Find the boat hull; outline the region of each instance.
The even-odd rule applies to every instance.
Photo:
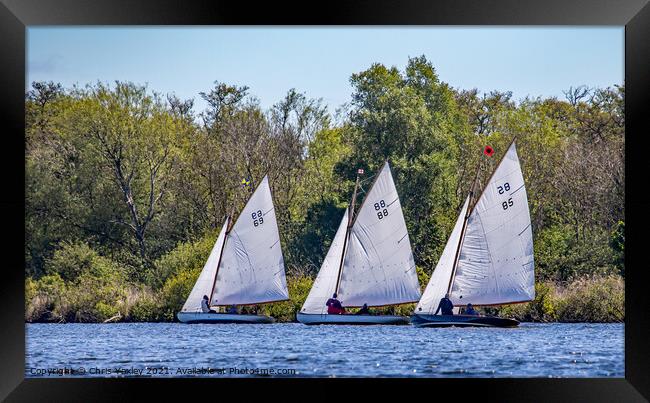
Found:
[[[417,327],[496,327],[517,327],[520,323],[514,319],[489,316],[461,315],[428,315],[414,314],[411,318],[411,323]]]
[[[297,320],[302,323],[308,325],[405,325],[409,323],[409,318],[404,316],[390,315],[366,315],[344,314],[340,315],[334,314],[309,314],[297,313]]]
[[[210,324],[261,324],[274,323],[275,319],[271,317],[262,315],[235,314],[221,313],[211,313],[189,312],[180,312],[176,314],[180,322],[190,324],[203,323]]]

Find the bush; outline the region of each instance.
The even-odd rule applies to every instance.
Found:
[[[289,293],[290,300],[261,306],[259,312],[273,317],[279,322],[295,322],[297,313],[301,308],[309,293],[314,281],[312,278],[305,276],[300,276],[296,277],[287,277],[287,286]]]
[[[567,281],[573,280],[577,276],[606,276],[617,272],[616,264],[617,258],[609,244],[611,235],[601,230],[593,230],[586,234],[576,237],[574,229],[567,225],[556,225],[539,231],[534,240],[535,256],[535,267],[538,279],[544,280]]]
[[[129,314],[126,320],[132,322],[156,322],[163,319],[163,315],[161,314],[160,305],[156,297],[148,293],[141,293],[129,311]]]
[[[174,321],[176,317],[176,313],[180,311],[191,291],[200,273],[201,269],[182,270],[168,279],[165,283],[160,292],[160,297],[162,302],[161,311],[161,318],[167,321]]]
[[[66,285],[62,278],[57,274],[45,276],[34,282],[31,278],[26,283],[26,321],[30,322],[55,321],[59,321],[63,319],[61,312],[66,297],[67,289]]]
[[[80,276],[75,284],[68,288],[66,295],[66,302],[61,313],[65,321],[70,322],[102,322],[118,315],[122,317],[126,315],[126,304],[128,285],[118,276],[110,276],[98,277],[87,274]]]
[[[113,261],[100,255],[84,243],[76,243],[62,242],[59,248],[55,252],[52,258],[46,261],[46,272],[50,274],[58,274],[64,281],[69,282],[76,281],[81,275],[85,274],[97,277],[103,277],[117,274],[124,275],[124,269],[120,267]]]
[[[569,284],[560,294],[561,298],[558,304],[558,314],[563,322],[622,322],[624,318],[624,283],[621,277],[617,276],[605,276],[607,277],[585,278],[579,279]]]
[[[197,241],[181,243],[174,249],[160,258],[155,263],[155,275],[150,284],[155,288],[159,288],[163,286],[167,280],[183,271],[190,271],[201,270],[207,260],[216,240],[217,234],[210,234]]]
[[[514,318],[521,321],[544,322],[552,321],[569,322],[622,322],[624,318],[624,281],[620,276],[603,276],[585,277],[571,281],[566,286],[561,287],[552,282],[537,283],[535,300],[529,303],[521,304],[505,305],[495,309],[492,313]]]
[[[535,299],[528,303],[505,305],[496,310],[500,316],[513,317],[521,321],[536,322],[543,322],[556,321],[558,317],[556,303],[556,289],[553,283],[549,282],[535,283]]]

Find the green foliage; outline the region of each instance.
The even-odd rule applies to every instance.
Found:
[[[292,322],[296,320],[296,315],[300,310],[310,291],[314,279],[304,276],[300,276],[298,277],[291,277],[287,278],[287,283],[290,299],[289,301],[277,302],[263,307],[259,312],[272,316],[279,322]]]
[[[26,298],[31,295],[31,299],[26,299],[26,319],[28,321],[41,321],[60,320],[60,312],[66,300],[67,286],[63,279],[57,274],[44,276],[37,281],[27,281]]]
[[[46,262],[46,273],[57,274],[65,281],[75,281],[81,274],[89,274],[97,277],[110,276],[118,271],[113,262],[99,255],[85,243],[74,243],[62,242],[52,258]]]
[[[180,311],[185,301],[189,295],[200,273],[201,269],[191,269],[181,271],[169,278],[165,283],[160,292],[162,302],[161,311],[161,317],[168,321],[173,321],[176,317],[176,313]]]
[[[625,222],[619,220],[611,234],[610,241],[610,245],[613,251],[614,255],[614,263],[617,268],[619,272],[624,278],[625,274],[624,257],[625,248],[624,250],[625,238]]]
[[[216,241],[217,234],[215,232],[196,241],[191,241],[179,243],[176,248],[171,251],[160,258],[155,262],[155,268],[154,277],[149,283],[158,288],[164,284],[165,280],[177,274],[182,271],[194,271],[202,269]]]
[[[456,194],[457,168],[456,164],[457,146],[454,142],[455,133],[465,131],[452,91],[444,84],[440,83],[434,68],[424,57],[409,59],[405,73],[401,74],[396,68],[387,68],[380,64],[374,64],[368,70],[352,75],[351,82],[354,88],[351,124],[347,130],[352,147],[352,155],[341,162],[342,169],[350,179],[357,168],[362,167],[369,173],[375,174],[387,158],[391,162],[417,263],[431,268],[444,244],[450,219],[459,205]]]
[[[623,280],[617,276],[606,276],[608,277],[585,278],[579,279],[571,283],[561,292],[562,298],[558,304],[558,315],[564,322],[622,322],[624,318],[624,311],[625,301]]]
[[[609,275],[615,272],[616,258],[608,244],[607,233],[602,230],[593,230],[588,238],[576,237],[574,232],[567,226],[558,225],[538,231],[534,242],[536,273],[538,278],[564,281],[572,279],[577,276]]]
[[[504,306],[495,310],[499,315],[516,318],[521,321],[546,322],[552,321],[569,322],[622,322],[624,318],[624,283],[621,277],[615,275],[611,276],[595,276],[576,279],[562,286],[552,282],[536,283],[536,299],[529,303]]]
[[[156,322],[164,319],[160,307],[161,304],[156,296],[146,292],[137,294],[137,298],[129,310],[129,314],[127,320],[133,322]]]
[[[267,174],[270,179],[292,300],[267,307],[282,320],[292,320],[322,262],[352,193],[357,168],[365,168],[357,207],[385,159],[390,161],[412,244],[420,284],[423,290],[451,231],[460,208],[478,171],[479,189],[515,135],[531,212],[538,292],[535,302],[504,308],[516,316],[540,321],[573,318],[559,296],[569,288],[557,286],[582,281],[594,292],[583,295],[571,288],[578,307],[588,300],[605,320],[621,317],[595,306],[598,293],[609,288],[618,296],[614,274],[624,276],[625,139],[624,134],[624,88],[589,89],[585,87],[569,88],[564,101],[556,98],[513,100],[510,92],[458,90],[441,81],[431,61],[421,56],[409,59],[403,71],[377,63],[349,76],[353,91],[350,103],[333,118],[322,102],[293,89],[266,111],[245,87],[218,82],[200,95],[208,102],[207,110],[193,112],[193,101],[163,96],[140,85],[124,82],[67,88],[53,82],[34,82],[26,97],[25,230],[26,320],[35,321],[174,320],[208,256],[226,215],[239,215],[250,193],[239,185],[242,178],[250,179],[253,187]],[[495,158],[483,158],[481,151],[487,143],[497,151]],[[412,303],[383,311],[410,314]]]

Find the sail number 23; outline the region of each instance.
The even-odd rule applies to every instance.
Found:
[[[377,212],[378,219],[382,219],[388,215],[389,213],[386,207],[386,204],[384,200],[382,200],[377,203],[374,203],[374,207]]]
[[[509,191],[510,189],[510,184],[507,182],[501,186],[497,186],[497,189],[499,194],[503,194],[505,191]],[[511,197],[506,201],[502,202],[502,206],[503,210],[507,210],[508,208],[513,206],[513,202]]]
[[[263,215],[261,210],[256,211],[258,212],[253,212],[252,215],[253,223],[255,227],[256,227],[263,224],[264,222]]]

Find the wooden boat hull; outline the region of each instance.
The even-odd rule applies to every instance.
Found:
[[[428,315],[414,314],[411,318],[411,323],[417,327],[496,327],[517,327],[520,323],[514,319],[489,316],[459,315]]]
[[[302,323],[308,325],[405,325],[409,323],[409,318],[404,316],[390,315],[366,315],[344,314],[340,315],[334,314],[309,314],[297,313],[297,320]]]
[[[211,324],[263,324],[274,323],[275,319],[271,317],[262,315],[235,314],[221,313],[184,312],[178,312],[177,316],[180,322],[190,324],[200,323]]]

